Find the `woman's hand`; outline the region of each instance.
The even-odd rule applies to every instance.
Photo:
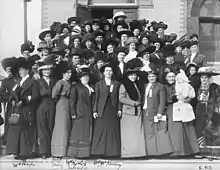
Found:
[[[122,113],[121,111],[118,111],[117,116],[120,117],[121,117]]]
[[[93,118],[96,119],[98,118],[98,113],[96,112],[94,113],[93,114]]]
[[[141,102],[139,101],[135,101],[134,106],[138,106],[137,107],[141,105]]]
[[[161,119],[162,118],[162,114],[158,113],[157,116],[158,119]]]
[[[71,117],[73,118],[71,119],[76,119],[76,115],[75,115]]]

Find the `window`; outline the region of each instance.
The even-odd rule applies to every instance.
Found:
[[[90,0],[89,3],[89,5],[98,6],[115,6],[113,5],[122,6],[126,6],[137,5],[137,0]]]

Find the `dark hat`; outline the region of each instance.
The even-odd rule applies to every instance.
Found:
[[[184,49],[186,46],[185,42],[180,41],[176,41],[173,45],[176,47],[180,47]]]
[[[128,49],[125,47],[117,47],[115,50],[116,55],[121,52],[125,53],[127,56],[128,52]]]
[[[163,23],[161,20],[159,23],[154,23],[153,27],[154,31],[156,31],[157,32],[159,28],[163,28],[165,31],[168,27],[168,25]]]
[[[61,69],[58,71],[61,71],[59,72],[63,74],[70,70],[72,71],[72,67],[71,63],[70,63],[67,61],[63,61],[62,63],[62,67],[58,67]]]
[[[25,43],[21,45],[21,53],[23,53],[25,51],[29,51],[31,53],[34,51],[35,47],[32,43],[31,41],[29,41],[25,42]]]
[[[52,22],[54,23],[50,26],[50,30],[55,31],[53,32],[60,33],[61,31],[61,22]]]
[[[92,34],[88,33],[84,35],[82,41],[82,43],[84,43],[89,40],[89,41],[93,41],[94,43],[95,39],[95,36]]]
[[[41,41],[39,44],[38,48],[37,46],[37,51],[39,51],[40,52],[43,48],[50,49],[49,45],[44,41]]]
[[[71,30],[68,24],[66,23],[62,23],[60,27],[60,33],[62,33],[63,29],[66,28],[67,28],[70,33],[71,31]]]
[[[141,48],[139,48],[138,55],[136,56],[141,57],[145,54],[143,53],[146,53],[147,52],[151,54],[152,53],[155,51],[156,47],[154,46],[146,46],[148,47],[144,46],[141,46]]]
[[[94,52],[92,50],[88,49],[84,49],[83,52],[83,57],[86,59],[90,59],[88,58],[94,57]]]
[[[51,52],[51,53],[59,55],[63,55],[62,56],[66,53],[65,52],[64,46],[57,46],[53,48]]]
[[[160,39],[162,38],[155,37],[153,38],[152,39],[153,43],[160,43],[160,48],[164,48],[163,47],[165,44],[164,40]]]
[[[117,29],[117,28],[120,24],[124,29],[128,29],[129,28],[127,23],[125,21],[121,20],[119,21],[118,21],[114,24],[114,28]]]
[[[176,54],[175,50],[175,46],[173,44],[169,44],[163,47],[163,51],[162,52],[164,57],[167,57],[172,56]]]
[[[220,73],[216,72],[215,68],[213,67],[200,67],[198,70],[197,74],[200,76],[205,75],[210,76],[208,77],[220,75]]]
[[[125,29],[123,30],[122,30],[116,34],[116,37],[120,39],[122,38],[120,37],[124,34],[128,35],[129,37],[134,35],[133,34],[129,29]]]
[[[45,58],[41,64],[42,64],[38,69],[38,70],[49,69],[53,67],[53,66],[56,62],[56,60],[57,56],[53,54],[50,54],[49,56]]]
[[[157,76],[159,73],[159,68],[155,67],[153,67],[152,66],[151,71],[148,72],[148,76],[150,74],[153,74]]]
[[[193,34],[189,37],[189,39],[193,39],[194,37],[198,39],[199,38],[198,34],[195,33]]]
[[[137,44],[138,42],[138,38],[132,36],[130,37],[126,40],[126,45],[128,45],[132,43],[133,43]]]
[[[192,40],[188,42],[188,48],[190,48],[192,46],[197,45],[198,47],[199,42],[197,41],[192,41]]]
[[[39,39],[43,41],[44,41],[44,39],[46,35],[46,34],[50,34],[52,38],[54,38],[56,34],[56,32],[51,30],[47,28],[43,28],[45,29],[42,29],[40,34],[39,35]]]
[[[82,40],[82,36],[77,34],[73,35],[71,35],[70,38],[72,42],[76,39],[79,39],[81,41]]]
[[[92,25],[100,25],[101,23],[100,24],[100,19],[93,19],[92,21]]]
[[[177,39],[177,34],[173,33],[169,34],[171,35],[166,36],[165,41],[172,43],[173,41]]]
[[[82,54],[82,49],[80,48],[72,48],[71,51],[71,56],[76,55],[80,56],[81,58]]]
[[[113,70],[113,67],[111,63],[110,62],[106,62],[108,63],[103,64],[100,69],[100,72],[103,73],[106,67],[111,67]]]
[[[92,22],[88,20],[86,20],[85,22],[84,20],[83,26],[88,25],[90,25],[91,27],[92,23]]]
[[[114,46],[118,46],[119,42],[113,38],[109,38],[111,39],[106,40],[104,43],[106,47],[110,44]]]
[[[104,38],[105,37],[105,33],[101,30],[97,30],[93,33],[95,37],[100,36],[102,36]]]
[[[6,70],[7,67],[11,67],[12,68],[16,66],[16,64],[17,58],[15,57],[11,57],[9,58],[4,58],[1,62],[1,64],[4,70]]]
[[[68,24],[70,25],[72,21],[76,21],[76,23],[79,23],[80,21],[81,20],[77,17],[69,17],[67,20]]]
[[[111,24],[108,19],[103,19],[101,23],[102,26],[107,25],[111,26]]]
[[[151,35],[149,31],[148,32],[144,32],[140,34],[140,36],[139,40],[142,41],[142,39],[146,37],[150,42],[151,38]]]
[[[158,23],[156,21],[152,21],[148,27],[148,30],[150,30],[150,28],[154,26],[154,25]]]
[[[140,70],[140,68],[136,67],[134,68],[127,68],[125,71],[125,72],[127,75],[133,73],[138,73]]]
[[[141,25],[145,25],[149,23],[149,21],[145,19],[140,19],[142,20],[137,20],[139,21]]]
[[[194,67],[198,68],[197,64],[195,62],[191,62],[186,65],[187,70],[188,68],[193,66]]]
[[[87,75],[90,76],[90,72],[91,72],[90,68],[86,65],[82,65],[81,67],[80,65],[80,69],[81,71],[76,75],[80,77]]]
[[[33,62],[30,60],[28,60],[23,57],[20,57],[16,59],[16,67],[19,68],[31,69]]]
[[[130,24],[130,28],[132,32],[136,29],[140,29],[138,30],[142,31],[142,27],[140,22],[137,20],[132,20],[132,22],[130,22],[129,26]]]
[[[106,57],[104,53],[100,51],[98,51],[94,54],[95,62],[98,62],[99,60],[106,61]]]
[[[125,67],[126,71],[128,68],[132,69],[136,68],[140,68],[144,66],[143,65],[142,61],[138,58],[135,58],[130,60],[126,63]]]
[[[37,62],[37,61],[41,59],[41,57],[37,54],[35,54],[30,57],[30,58],[33,62],[33,64]]]

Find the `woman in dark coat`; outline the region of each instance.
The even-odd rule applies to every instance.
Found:
[[[55,112],[55,104],[53,100],[52,102],[52,89],[56,82],[56,81],[50,78],[51,74],[51,70],[54,64],[44,63],[44,65],[38,68],[38,69],[40,73],[41,77],[38,81],[40,88],[40,93],[41,99],[40,104],[37,111],[37,132],[39,149],[39,153],[43,159],[44,159],[51,155],[51,140],[53,131]]]
[[[100,70],[104,75],[105,79],[95,84],[95,94],[93,110],[93,116],[95,120],[94,123],[94,128],[92,140],[92,147],[91,154],[94,155],[104,156],[111,157],[119,156],[121,148],[120,141],[121,143],[120,136],[120,121],[119,117],[121,116],[121,106],[119,102],[119,91],[120,83],[116,81],[112,80],[113,70],[109,63],[105,64]]]
[[[91,146],[92,126],[92,100],[94,93],[94,92],[93,88],[89,86],[89,70],[85,72],[85,67],[83,73],[79,73],[80,81],[80,83],[77,83],[71,90],[69,102],[70,104],[70,111],[72,119],[72,128],[70,136],[68,152],[68,156],[76,158],[89,157],[90,155]]]
[[[39,87],[38,83],[29,76],[29,72],[31,67],[29,62],[22,58],[18,58],[16,63],[18,64],[19,70],[19,74],[22,79],[19,84],[17,84],[14,86],[11,98],[11,101],[14,106],[14,113],[18,114],[19,121],[14,122],[10,121],[11,119],[9,118],[9,122],[10,124],[7,138],[6,153],[9,154],[13,154],[17,156],[17,158],[22,159],[28,158],[32,153],[36,137],[35,135],[36,123],[36,111],[38,106],[40,94],[39,96]]]
[[[71,128],[71,120],[69,106],[69,99],[71,87],[70,78],[71,80],[72,72],[71,67],[67,65],[66,65],[60,70],[63,74],[63,78],[57,82],[52,91],[52,99],[56,101],[56,108],[55,121],[51,142],[51,152],[52,156],[57,157],[63,157],[67,156],[68,144],[69,135]]]

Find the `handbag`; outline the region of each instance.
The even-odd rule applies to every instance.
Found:
[[[12,113],[8,120],[9,124],[13,125],[18,124],[20,119],[20,115],[14,112],[14,108],[12,108]]]

